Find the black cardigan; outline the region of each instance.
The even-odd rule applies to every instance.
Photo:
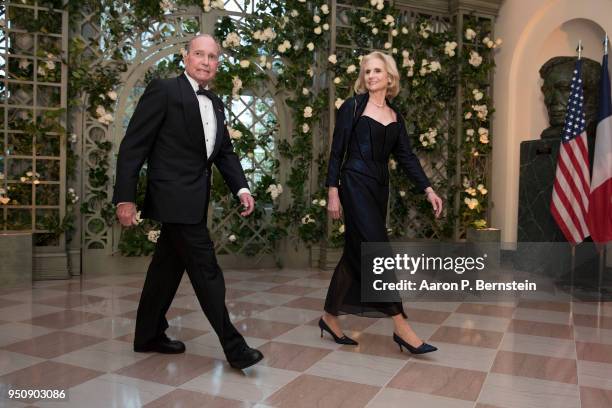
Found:
[[[346,100],[341,106],[337,114],[329,160],[327,177],[326,182],[326,187],[338,187],[341,169],[352,132],[359,118],[365,110],[369,97],[369,93],[358,94]],[[387,101],[387,104],[395,111],[400,129],[400,134],[392,152],[393,155],[401,167],[415,185],[417,190],[422,192],[431,185],[417,157],[412,150],[408,134],[405,125],[404,120],[398,109]]]

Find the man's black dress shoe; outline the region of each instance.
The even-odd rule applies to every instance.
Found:
[[[228,358],[228,362],[232,368],[240,369],[244,369],[253,365],[261,361],[264,357],[262,353],[259,350],[251,348],[246,345],[244,345],[242,349],[230,358]]]
[[[166,354],[179,354],[185,352],[185,346],[183,342],[176,340],[172,340],[164,334],[157,339],[143,346],[134,346],[134,352],[156,352]]]

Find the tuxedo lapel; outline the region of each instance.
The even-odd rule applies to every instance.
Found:
[[[184,73],[178,77],[178,79],[181,95],[185,123],[187,128],[187,132],[197,147],[203,149],[206,155],[206,148],[203,127],[197,97]]]

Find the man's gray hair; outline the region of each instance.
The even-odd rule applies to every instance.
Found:
[[[192,44],[193,41],[199,38],[209,38],[213,40],[217,46],[219,54],[221,53],[221,46],[214,36],[213,36],[209,34],[197,34],[197,35],[191,38],[187,44],[185,48],[185,49],[187,53],[190,51]]]

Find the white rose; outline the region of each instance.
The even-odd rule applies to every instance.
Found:
[[[344,102],[344,100],[340,98],[337,98],[335,102],[335,105],[336,109],[340,109],[341,106]]]
[[[328,23],[324,23],[326,24],[323,24],[323,30],[327,31],[327,29],[328,31],[330,27]]]
[[[308,124],[306,123],[305,122],[302,126],[302,132],[304,133],[308,133],[310,130],[310,128]]]
[[[408,29],[406,27],[402,27],[401,31],[402,31],[403,34],[408,34]]]
[[[312,107],[308,106],[307,105],[304,109],[303,114],[304,118],[308,118],[312,117],[313,110]]]
[[[349,74],[354,73],[356,70],[356,66],[353,64],[352,64],[348,66],[346,72]]]
[[[229,241],[231,242],[235,242],[237,239],[235,235],[233,234],[231,234],[228,238]]]
[[[476,37],[476,33],[473,29],[469,28],[465,30],[465,37],[467,40],[471,40],[475,38]]]
[[[488,192],[488,191],[483,184],[479,184],[477,187],[477,188],[482,195],[486,195]]]
[[[309,92],[308,88],[303,87],[302,92],[302,94],[306,96],[307,94],[308,96]]]
[[[399,33],[397,29],[393,29],[391,32],[391,35],[394,37],[396,37]]]
[[[389,165],[392,170],[396,170],[397,166],[397,162],[393,159],[390,159],[389,161]]]
[[[340,77],[335,77],[333,81],[335,85],[336,84],[340,84],[342,80],[341,79]]]
[[[400,189],[399,194],[401,197],[405,197],[406,193],[405,191],[401,190]]]
[[[318,205],[318,199],[313,199],[312,202],[313,205]]]
[[[481,64],[483,59],[482,58],[479,54],[479,53],[475,51],[471,51],[470,53],[470,57],[469,62],[472,66],[477,67]]]
[[[320,16],[316,15],[313,16],[313,21],[317,24],[319,24],[321,20]]]
[[[327,206],[325,205],[327,204],[325,199],[320,199],[319,202],[319,206],[323,207]]]
[[[292,17],[296,17],[300,14],[299,13],[297,10],[293,9],[290,14]]]
[[[466,130],[466,134],[469,136],[474,136],[475,132],[474,129],[469,128],[469,129]]]
[[[307,49],[310,51],[313,51],[315,47],[313,43],[311,42],[310,41],[307,45]]]
[[[374,27],[375,28],[372,28],[371,32],[376,35],[378,32],[379,31],[378,28]]]
[[[393,45],[389,42],[385,42],[384,47],[386,49],[390,49],[392,46]]]
[[[464,117],[467,121],[468,120],[472,117],[472,113],[470,112],[466,112]]]
[[[243,68],[248,68],[250,65],[250,61],[248,60],[241,60],[240,63],[240,67]]]
[[[314,33],[318,35],[320,35],[322,32],[322,30],[320,26],[318,26],[314,28]]]
[[[329,6],[327,4],[323,4],[320,9],[321,9],[322,13],[326,15],[329,14],[330,10],[329,11]]]
[[[112,91],[107,92],[107,94],[108,98],[114,101],[116,101],[118,96],[116,92],[111,90]]]
[[[335,54],[331,54],[328,58],[328,61],[333,64],[336,64],[337,62],[337,58]]]
[[[345,225],[343,224],[341,225],[340,225],[338,229],[339,233],[343,234],[345,231]]]

